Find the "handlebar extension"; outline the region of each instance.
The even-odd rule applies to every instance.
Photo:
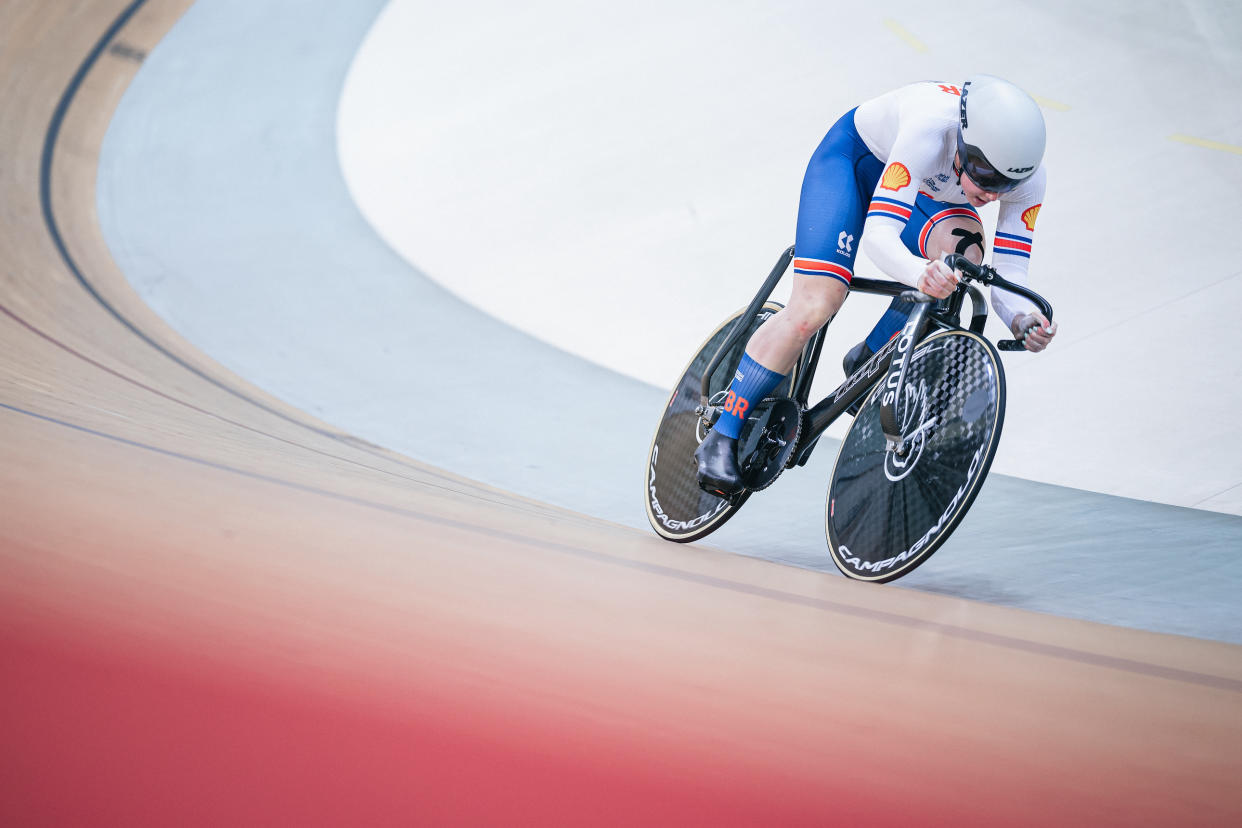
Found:
[[[963,255],[955,253],[947,256],[944,261],[950,268],[963,274],[964,278],[1003,289],[1024,297],[1034,303],[1051,323],[1053,316],[1052,306],[1044,298],[1027,287],[1010,282],[1003,277],[993,268],[987,265],[976,265]],[[997,345],[1000,350],[1014,351],[1025,350],[1023,340],[1019,339],[1001,340]]]

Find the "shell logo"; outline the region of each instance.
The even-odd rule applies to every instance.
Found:
[[[1036,220],[1042,204],[1037,204],[1022,213],[1021,218],[1029,232],[1034,230]]]
[[[911,176],[907,168],[902,163],[892,163],[887,168],[883,174],[880,184],[881,188],[894,191],[898,191],[911,183]]]

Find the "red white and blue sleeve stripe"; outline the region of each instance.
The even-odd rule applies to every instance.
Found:
[[[912,205],[906,203],[899,200],[880,196],[873,196],[867,214],[867,219],[877,216],[891,218],[904,225],[912,214]]]
[[[993,247],[994,254],[1005,254],[1027,258],[1031,257],[1033,237],[1004,233],[998,231],[995,235]]]
[[[815,259],[795,257],[793,262],[794,272],[799,274],[825,276],[835,278],[849,285],[852,279],[852,271],[848,268],[833,262]]]

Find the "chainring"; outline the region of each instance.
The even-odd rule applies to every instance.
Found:
[[[785,397],[765,398],[754,414],[747,418],[739,437],[738,455],[744,484],[749,491],[760,491],[770,486],[783,471],[798,445],[802,423],[802,408],[793,400]]]

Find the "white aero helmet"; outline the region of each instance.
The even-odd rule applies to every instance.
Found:
[[[1034,100],[1014,84],[993,76],[980,74],[969,77],[962,86],[959,117],[958,144],[959,173],[964,171],[974,183],[983,189],[994,192],[1010,191],[1035,172],[1041,162],[1045,147],[1046,133],[1043,116]]]

